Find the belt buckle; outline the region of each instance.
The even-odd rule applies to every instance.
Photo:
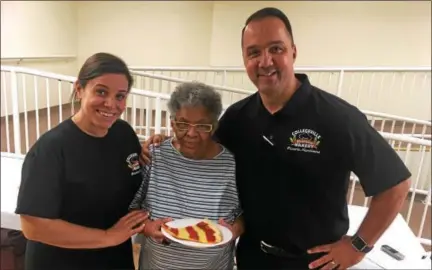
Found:
[[[274,250],[279,249],[261,240],[260,243],[260,248],[264,253],[276,255],[278,254],[274,254],[277,252],[272,252],[272,248]]]
[[[277,257],[286,258],[294,258],[296,257],[288,253],[283,249],[269,244],[261,240],[260,243],[260,247],[263,252]]]
[[[267,251],[267,248],[272,248],[273,246],[266,243],[267,242],[261,241],[260,242],[260,246],[262,251],[266,253],[270,253]]]

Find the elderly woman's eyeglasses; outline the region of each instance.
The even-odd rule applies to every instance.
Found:
[[[185,122],[177,121],[173,121],[177,130],[182,131],[188,131],[191,127],[195,127],[196,131],[201,132],[211,132],[213,128],[213,125],[211,124],[193,124]]]

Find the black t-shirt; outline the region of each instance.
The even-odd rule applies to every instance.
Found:
[[[81,131],[69,118],[41,136],[26,155],[22,169],[22,178],[18,198],[16,213],[50,219],[59,219],[72,223],[92,228],[107,229],[114,225],[121,217],[128,213],[128,208],[136,193],[142,180],[138,158],[141,151],[141,147],[136,134],[128,123],[122,120],[117,120],[108,131],[107,135],[101,138],[93,137]],[[98,249],[71,249],[61,248],[33,241],[28,241],[26,253],[26,269],[57,269],[134,269],[131,239],[118,246]]]
[[[386,140],[371,126],[363,113],[345,101],[310,84],[305,74],[295,74],[302,84],[285,106],[275,114],[271,114],[264,108],[258,92],[230,106],[222,117],[215,135],[220,142],[234,153],[236,160],[236,174],[240,200],[244,211],[246,234],[258,240],[264,240],[272,244],[290,249],[303,251],[317,245],[330,243],[337,240],[348,231],[349,223],[346,197],[351,171],[356,174],[367,196],[376,195],[394,186],[410,177],[410,173],[402,161]]]

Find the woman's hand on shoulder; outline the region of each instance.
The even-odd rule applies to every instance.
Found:
[[[162,225],[165,223],[172,221],[172,218],[159,218],[161,219],[149,220],[147,221],[145,226],[143,232],[144,235],[152,238],[159,243],[163,243],[166,237],[162,234],[161,229]]]
[[[134,235],[143,231],[145,227],[145,223],[148,218],[148,213],[141,210],[134,210],[124,216],[115,224],[111,228],[106,231],[107,240],[109,241],[112,246],[118,245],[126,241],[126,240]]]
[[[160,145],[161,141],[162,142],[169,137],[168,136],[161,134],[151,135],[142,145],[141,144],[142,148],[140,158],[140,163],[141,161],[142,165],[150,164],[150,159],[151,159],[150,155],[149,150],[150,145],[152,144],[156,146]]]

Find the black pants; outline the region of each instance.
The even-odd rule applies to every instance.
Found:
[[[258,269],[309,269],[308,265],[315,260],[324,255],[325,254],[308,254],[300,255],[295,258],[285,258],[279,257],[263,252],[260,247],[260,241],[245,238],[241,238],[237,246],[236,255],[237,269],[241,270]]]
[[[0,254],[1,252],[0,264],[0,270],[24,270],[25,254],[27,240],[23,235],[21,231],[12,230],[6,229],[1,228],[1,247]]]

